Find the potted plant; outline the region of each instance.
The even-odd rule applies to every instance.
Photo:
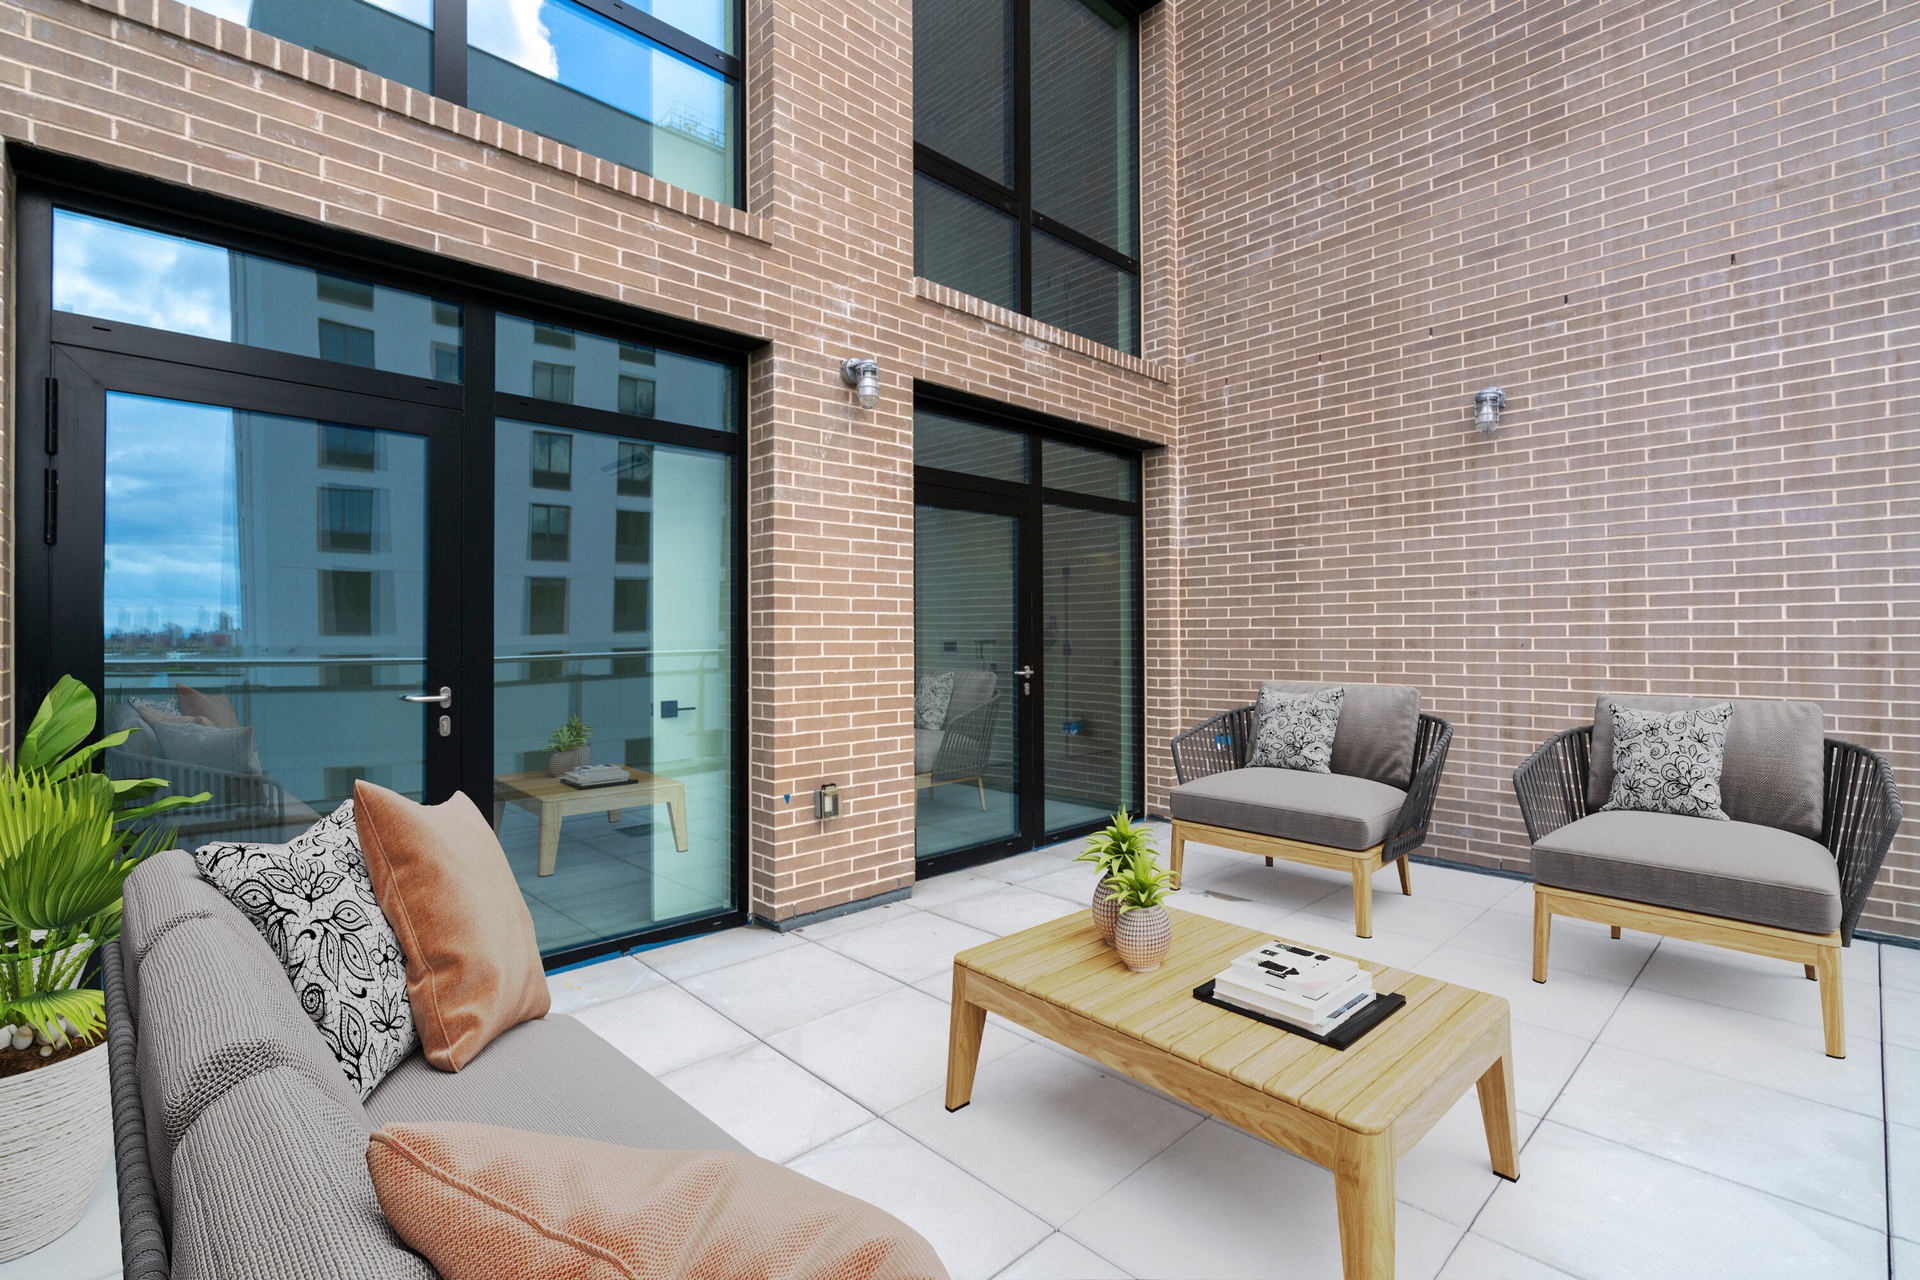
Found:
[[[1092,901],[1092,916],[1104,941],[1112,944],[1118,912],[1112,900],[1111,878],[1117,869],[1136,856],[1151,855],[1155,852],[1151,830],[1144,825],[1135,825],[1124,808],[1115,812],[1113,822],[1104,830],[1090,837],[1086,849],[1075,860],[1096,863],[1098,875]]]
[[[547,744],[551,754],[548,764],[550,776],[559,777],[574,768],[590,764],[592,759],[589,743],[595,731],[576,714],[569,717],[567,721],[552,733]]]
[[[127,740],[125,731],[82,746],[96,724],[97,702],[83,684],[64,676],[40,706],[12,763],[0,763],[0,1026],[7,1030],[0,1051],[0,1199],[0,1263],[32,1251],[63,1235],[83,1215],[112,1147],[103,992],[83,986],[94,950],[120,935],[122,883],[142,858],[171,845],[173,832],[142,821],[172,808],[207,800],[207,794],[137,803],[167,783],[159,779],[111,780],[93,767],[96,755]]]
[[[1171,890],[1171,874],[1159,868],[1150,854],[1142,853],[1133,857],[1116,869],[1109,880],[1118,914],[1113,943],[1127,967],[1134,972],[1149,972],[1158,968],[1166,957],[1171,942],[1171,921],[1164,904]]]

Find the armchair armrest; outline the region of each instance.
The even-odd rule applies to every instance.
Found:
[[[1178,735],[1170,744],[1178,782],[1182,784],[1210,775],[1243,767],[1250,751],[1253,729],[1254,705],[1248,705],[1223,712]]]
[[[934,782],[980,777],[985,771],[1001,695],[996,695],[945,722],[943,736],[930,773]]]
[[[1825,765],[1822,829],[1822,842],[1835,855],[1841,886],[1843,913],[1840,930],[1848,944],[1903,816],[1903,808],[1887,761],[1875,752],[1852,743],[1830,738],[1824,743]]]
[[[1450,723],[1439,717],[1423,713],[1419,717],[1414,754],[1414,769],[1405,800],[1382,850],[1382,862],[1389,862],[1410,852],[1424,843],[1428,833],[1439,781],[1450,749],[1453,729]]]
[[[1529,756],[1514,772],[1513,783],[1531,843],[1535,842],[1558,829],[1588,815],[1587,790],[1590,773],[1592,730],[1591,724],[1560,732]]]

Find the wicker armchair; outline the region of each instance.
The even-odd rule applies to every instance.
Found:
[[[1182,875],[1185,842],[1190,839],[1264,857],[1270,867],[1276,859],[1346,871],[1352,875],[1357,936],[1371,937],[1372,874],[1386,863],[1397,863],[1403,895],[1412,893],[1406,854],[1425,844],[1435,799],[1454,733],[1450,723],[1434,715],[1422,713],[1416,718],[1410,779],[1397,811],[1376,844],[1354,849],[1182,819],[1176,799],[1170,846],[1170,867],[1177,888]],[[1245,767],[1251,751],[1256,709],[1250,705],[1227,710],[1180,734],[1170,745],[1180,786]]]
[[[1615,939],[1627,927],[1802,963],[1807,978],[1820,982],[1827,1053],[1834,1057],[1845,1057],[1843,996],[1839,948],[1849,945],[1862,910],[1903,815],[1889,764],[1871,749],[1825,737],[1819,844],[1832,855],[1839,886],[1839,924],[1829,933],[1811,933],[1666,903],[1644,902],[1541,883],[1536,849],[1534,981],[1546,982],[1552,916],[1559,914],[1609,925]],[[1533,753],[1513,774],[1514,787],[1530,839],[1535,845],[1593,815],[1591,791],[1594,726],[1590,724],[1560,732]],[[1678,818],[1679,823],[1700,823],[1700,819]]]
[[[976,706],[947,720],[930,769],[915,776],[917,788],[928,789],[951,783],[973,781],[978,789],[981,810],[986,811],[984,779],[1001,699],[997,693]]]

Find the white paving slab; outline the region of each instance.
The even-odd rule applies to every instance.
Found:
[[[1016,885],[1005,885],[986,893],[965,897],[929,909],[933,913],[997,936],[1005,936],[1087,908],[1077,908],[1065,899]]]
[[[1920,1243],[1920,1129],[1898,1124],[1888,1126],[1887,1134],[1892,1234],[1897,1238]]]
[[[1550,970],[1545,984],[1532,981],[1531,960],[1495,955],[1450,943],[1424,958],[1417,967],[1422,974],[1508,998],[1514,1020],[1589,1039],[1600,1033],[1628,991],[1627,985],[1572,970]]]
[[[685,990],[757,1036],[765,1037],[899,987],[898,982],[816,944],[809,944],[689,977],[681,982]]]
[[[1716,1004],[1790,1022],[1819,1031],[1823,1027],[1820,984],[1805,978],[1803,965],[1668,939],[1662,941],[1635,984],[1641,988]],[[1881,1036],[1880,995],[1876,978],[1850,979],[1843,968],[1843,991],[1848,1036],[1877,1041]],[[1863,955],[1878,949],[1862,943],[1852,950]],[[1871,964],[1858,964],[1850,971],[1871,973]]]
[[[638,953],[635,958],[649,969],[675,981],[800,945],[802,940],[794,934],[784,934],[759,926],[744,926],[674,942]]]
[[[1616,941],[1606,925],[1564,917],[1555,917],[1551,934],[1549,975],[1568,970],[1624,985],[1633,982],[1661,941],[1655,936],[1627,931]],[[1531,957],[1533,924],[1531,916],[1491,909],[1452,937],[1450,944],[1506,958]]]
[[[835,935],[822,940],[820,945],[896,980],[909,984],[942,974],[951,975],[955,953],[994,939],[994,935],[936,914],[914,911],[903,917],[892,917],[868,928]]]
[[[768,1043],[877,1114],[886,1113],[935,1088],[944,1088],[951,1006],[916,989],[900,988],[774,1035]],[[982,1045],[982,1069],[1031,1040],[1009,1031],[999,1018],[990,1018]]]
[[[707,1059],[664,1076],[662,1081],[755,1154],[782,1164],[875,1118],[869,1111],[765,1044],[757,1041],[737,1050]]]
[[[650,1073],[661,1075],[693,1062],[745,1046],[755,1037],[676,986],[662,985],[620,999],[580,1009],[574,1016]]]
[[[122,1275],[116,1172],[110,1160],[94,1190],[82,1218],[65,1235],[36,1251],[0,1264],[0,1280],[115,1280]]]
[[[1128,1274],[1067,1235],[1055,1232],[999,1275],[998,1280],[1126,1280]]]
[[[1572,1280],[1569,1274],[1527,1257],[1474,1233],[1468,1233],[1458,1244],[1440,1274],[1439,1280]]]
[[[552,1013],[568,1013],[583,1007],[630,994],[666,982],[665,978],[632,957],[620,956],[591,965],[547,976]]]

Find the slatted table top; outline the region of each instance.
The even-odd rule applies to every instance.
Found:
[[[1473,1042],[1508,1015],[1508,1002],[1500,997],[1361,959],[1379,992],[1400,992],[1408,1003],[1343,1052],[1196,1000],[1190,993],[1241,954],[1274,936],[1172,908],[1173,936],[1167,960],[1153,973],[1133,974],[1100,938],[1089,912],[1082,912],[959,952],[955,964],[1353,1131],[1377,1135],[1387,1130]]]

